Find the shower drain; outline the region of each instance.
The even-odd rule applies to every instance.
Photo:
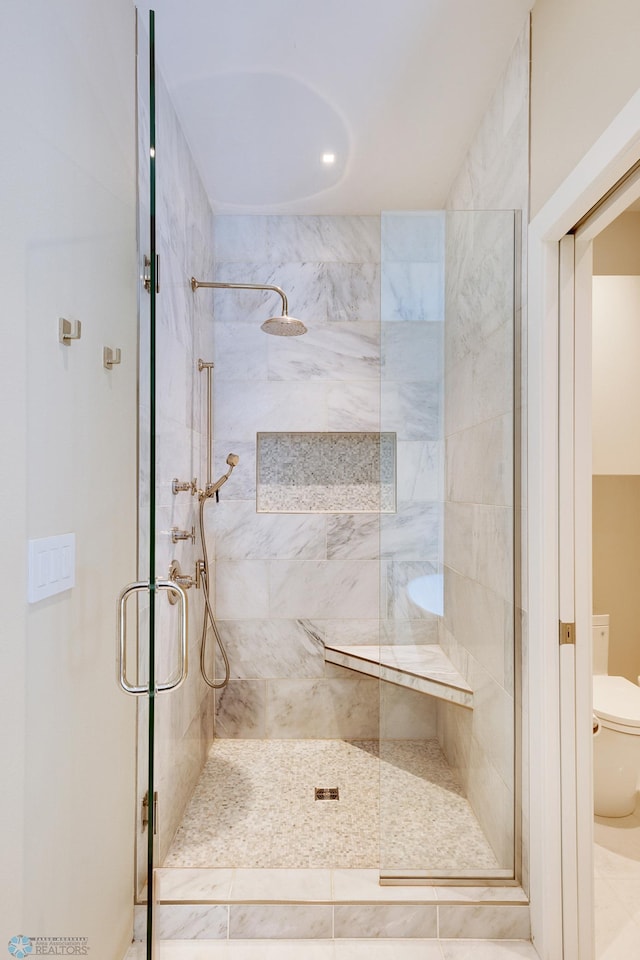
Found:
[[[315,800],[339,800],[339,787],[331,788],[327,788],[315,787]]]

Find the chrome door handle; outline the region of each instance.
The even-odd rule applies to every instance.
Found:
[[[126,649],[126,603],[132,594],[142,592],[149,592],[149,581],[139,581],[127,585],[121,592],[118,598],[117,625],[117,657],[118,661],[117,678],[119,684],[126,693],[136,696],[147,694],[149,690],[149,684],[137,685],[129,682],[127,678]],[[188,666],[187,619],[187,598],[185,590],[175,581],[167,580],[156,580],[156,590],[167,590],[176,595],[180,605],[180,648],[179,671],[176,679],[155,685],[155,691],[164,691],[176,689],[183,683],[187,676]]]

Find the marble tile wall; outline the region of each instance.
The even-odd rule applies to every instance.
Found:
[[[464,715],[445,704],[438,706],[438,734],[449,760],[465,779],[469,799],[502,865],[509,866],[512,862],[515,783],[513,764],[514,708],[520,709],[526,730],[527,704],[513,699],[517,688],[526,689],[526,601],[523,582],[513,578],[527,549],[521,536],[526,492],[519,484],[526,471],[526,438],[518,433],[526,385],[522,381],[527,323],[522,309],[526,299],[526,232],[528,205],[529,25],[527,21],[448,198],[447,230],[445,436],[445,497],[444,552],[445,613],[441,643],[475,691],[475,710]],[[522,882],[527,887],[527,756],[521,755],[523,809],[515,811],[523,823]],[[520,464],[516,486],[519,496],[514,505],[513,467],[514,424]],[[523,678],[515,675],[514,644],[521,646]],[[515,285],[511,265],[515,234],[519,270]],[[511,212],[457,214],[452,211],[513,211],[520,213],[514,222]],[[518,554],[514,554],[514,536],[521,541]]]
[[[441,573],[443,514],[443,472],[444,276],[444,214],[440,212],[406,213],[383,213],[381,231],[381,429],[397,432],[398,503],[396,515],[382,518],[380,544],[383,605],[381,611],[381,631],[386,643],[437,642],[438,613],[420,604],[420,591],[414,588],[422,579]]]
[[[157,192],[156,201],[157,247],[160,258],[160,290],[157,296],[156,417],[156,577],[167,578],[171,561],[177,559],[185,573],[193,573],[195,560],[202,555],[199,539],[172,544],[171,529],[190,530],[197,522],[197,501],[188,493],[172,494],[172,479],[203,478],[205,457],[204,382],[196,367],[198,358],[211,359],[212,346],[211,327],[202,303],[193,295],[187,279],[193,274],[210,275],[213,268],[212,212],[159,71],[156,71],[156,153]],[[176,691],[159,695],[156,701],[156,777],[159,796],[160,858],[164,856],[204,763],[213,734],[213,700],[197,669],[203,604],[199,590],[189,592],[189,654],[191,665],[187,682]],[[139,561],[140,579],[148,577],[149,531],[149,296],[141,292],[140,353],[140,420]],[[167,679],[176,669],[177,611],[162,593],[158,599],[156,620],[157,680]],[[143,94],[139,102],[139,182],[141,255],[148,253],[149,220],[148,185],[148,110]],[[139,756],[146,756],[146,704],[140,704],[140,733]],[[146,832],[139,837],[138,882],[144,882]],[[140,48],[141,91],[147,90],[145,41]],[[146,763],[141,762],[138,771],[139,799],[146,793]],[[148,611],[141,610],[140,633],[143,648],[146,644]]]
[[[396,221],[386,228],[389,268],[382,276],[380,217],[329,216],[221,216],[214,217],[215,280],[279,285],[286,291],[291,314],[303,320],[310,331],[300,338],[265,337],[259,326],[279,306],[272,293],[221,290],[197,292],[215,320],[215,463],[221,471],[228,451],[240,454],[240,462],[211,515],[212,552],[216,558],[216,604],[220,630],[230,653],[232,681],[216,698],[216,737],[377,737],[379,716],[377,682],[323,662],[322,638],[345,644],[379,642],[380,623],[393,642],[433,641],[435,620],[406,607],[408,577],[437,569],[441,540],[441,520],[435,505],[442,487],[438,474],[442,464],[440,376],[442,344],[441,219],[415,221],[421,250],[415,255]],[[257,433],[381,431],[381,379],[386,432],[397,433],[397,512],[379,517],[377,513],[256,513],[256,437]],[[395,696],[393,714],[386,726],[405,734],[415,704],[402,711]],[[381,322],[381,288],[389,321]],[[380,579],[381,537],[384,572]]]

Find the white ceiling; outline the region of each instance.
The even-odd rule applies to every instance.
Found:
[[[215,211],[240,213],[261,212],[321,214],[373,213],[393,209],[441,208],[534,0],[185,0],[144,0],[137,4],[145,22],[150,5],[156,10],[156,56]],[[322,164],[320,157],[326,150],[337,154],[333,168]],[[158,163],[161,176],[162,141],[158,130]]]

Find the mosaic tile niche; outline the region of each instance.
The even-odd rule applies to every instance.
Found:
[[[258,512],[273,513],[390,513],[395,511],[395,462],[396,434],[371,432],[355,433],[313,433],[258,433],[257,438],[257,480],[256,503]]]

